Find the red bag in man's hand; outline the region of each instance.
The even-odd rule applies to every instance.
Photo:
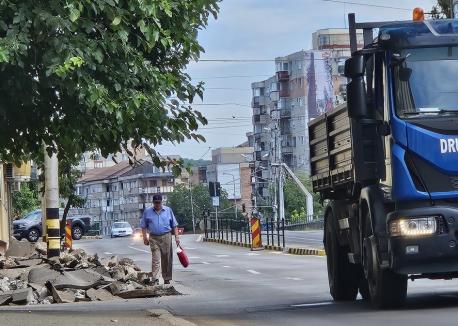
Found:
[[[189,264],[189,260],[187,256],[181,246],[179,246],[176,251],[178,256],[179,260],[183,267],[187,268]]]

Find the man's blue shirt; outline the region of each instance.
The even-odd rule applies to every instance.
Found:
[[[150,207],[145,209],[140,222],[140,227],[148,230],[148,233],[155,235],[161,235],[166,233],[171,232],[172,228],[176,227],[178,224],[171,208],[164,205],[159,213],[153,208],[155,207]]]

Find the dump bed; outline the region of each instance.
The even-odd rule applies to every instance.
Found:
[[[354,181],[354,168],[352,160],[352,148],[350,121],[348,116],[346,103],[337,107],[331,111],[323,114],[309,123],[309,136],[311,175],[313,190],[316,192],[325,192],[352,184]]]

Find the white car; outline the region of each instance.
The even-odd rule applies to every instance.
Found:
[[[115,237],[126,236],[130,236],[133,234],[133,230],[131,226],[128,222],[116,222],[112,225],[111,230],[111,238]]]

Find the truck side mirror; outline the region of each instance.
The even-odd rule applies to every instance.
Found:
[[[345,77],[352,79],[347,85],[347,98],[348,114],[350,118],[363,117],[367,115],[366,89],[364,80],[365,66],[365,60],[364,55],[360,54],[354,54],[351,58],[347,59],[345,63]]]
[[[364,56],[362,54],[358,54],[354,55],[345,61],[345,69],[344,73],[345,77],[350,78],[362,77],[363,76],[365,71],[364,66]]]

